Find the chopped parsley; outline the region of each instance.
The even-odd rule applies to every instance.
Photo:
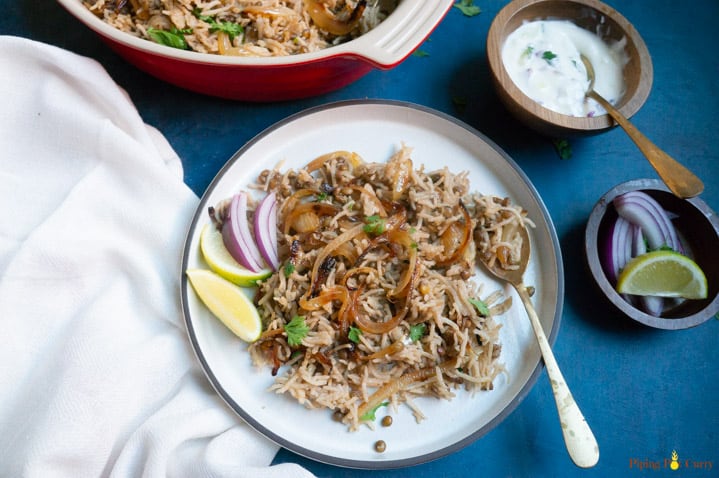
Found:
[[[309,327],[306,325],[304,317],[297,315],[288,323],[284,325],[284,329],[287,335],[287,340],[289,345],[294,347],[300,345],[302,341],[302,339],[306,337],[309,331]]]
[[[295,270],[295,266],[292,262],[287,262],[284,267],[283,270],[285,277],[290,277],[290,276]]]
[[[325,200],[328,196],[329,195],[325,192],[318,192],[320,193],[316,194],[316,199],[317,201],[321,201]]]
[[[163,30],[150,27],[147,30],[148,35],[156,42],[162,45],[184,50],[188,50],[189,46],[185,40],[184,35],[191,34],[193,29],[188,28],[180,30],[174,27],[170,30]]]
[[[363,229],[366,233],[374,235],[379,235],[385,232],[386,223],[384,219],[377,215],[373,215],[366,218],[365,221],[366,223]]]
[[[412,325],[411,324],[409,336],[411,341],[415,342],[421,339],[425,334],[426,330],[426,326],[423,322],[418,324]]]
[[[572,156],[572,151],[570,143],[565,139],[553,139],[552,142],[555,148],[561,159],[570,159]]]
[[[542,57],[544,60],[551,64],[551,61],[558,56],[551,51],[548,50],[543,52]]]
[[[461,11],[463,15],[468,17],[472,17],[480,14],[482,9],[474,4],[473,0],[461,0],[453,5],[453,6]]]
[[[529,57],[531,56],[534,50],[534,47],[530,45],[524,50],[523,54],[524,56]]]
[[[483,301],[478,299],[470,298],[467,300],[476,308],[480,315],[486,317],[490,315],[490,313],[488,305]]]
[[[358,328],[357,327],[351,326],[348,333],[348,339],[351,341],[355,343],[359,343],[360,342],[360,338],[358,338],[362,335],[362,331]]]
[[[374,421],[376,418],[376,413],[379,408],[384,406],[388,406],[390,402],[386,401],[377,405],[368,411],[360,417],[361,422],[362,421]]]
[[[232,42],[237,36],[244,34],[244,27],[239,24],[231,22],[219,22],[214,18],[209,16],[203,15],[200,8],[195,8],[192,13],[196,18],[209,24],[210,26],[210,32],[213,33],[220,31],[226,33]]]

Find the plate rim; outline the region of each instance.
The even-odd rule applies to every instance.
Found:
[[[307,116],[335,109],[360,106],[372,106],[402,108],[422,112],[454,124],[480,139],[497,152],[522,179],[530,194],[537,203],[547,226],[554,253],[557,272],[557,300],[552,328],[547,335],[550,346],[554,345],[560,326],[564,302],[564,282],[563,260],[556,229],[546,206],[537,189],[523,170],[499,145],[468,123],[441,111],[422,105],[406,101],[381,99],[357,99],[331,102],[303,109],[272,124],[253,137],[243,145],[225,162],[204,191],[194,212],[185,237],[181,266],[180,294],[184,323],[193,351],[201,366],[203,372],[214,390],[237,416],[256,431],[282,448],[314,461],[346,468],[377,470],[404,468],[430,462],[452,454],[468,446],[487,434],[511,414],[532,390],[544,368],[544,363],[541,358],[525,383],[513,399],[494,417],[483,426],[461,439],[444,447],[412,457],[390,460],[355,460],[338,457],[315,451],[284,438],[270,430],[244,410],[227,392],[213,372],[202,351],[190,315],[188,299],[189,282],[185,273],[190,259],[190,246],[198,223],[203,214],[206,202],[224,176],[246,152],[257,143],[284,126]]]

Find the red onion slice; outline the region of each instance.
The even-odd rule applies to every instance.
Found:
[[[263,260],[250,230],[247,215],[247,206],[248,198],[247,193],[241,192],[233,197],[228,211],[228,215],[223,224],[222,230],[223,242],[228,251],[238,262],[251,271],[256,272],[264,268]]]
[[[630,191],[614,198],[613,203],[619,215],[642,228],[643,233],[651,249],[658,249],[666,246],[678,252],[683,252],[683,248],[677,237],[676,231],[666,212],[651,196],[640,191]]]
[[[647,313],[656,317],[660,316],[664,308],[664,300],[662,297],[654,296],[639,296],[635,298],[639,303],[639,307]],[[632,227],[632,257],[636,257],[647,252],[647,246],[641,227],[633,224]]]
[[[631,223],[621,217],[618,217],[612,225],[607,236],[607,241],[604,248],[604,265],[610,282],[615,284],[620,271],[626,264],[631,257]]]
[[[260,254],[271,268],[276,271],[279,267],[279,263],[277,237],[277,202],[275,192],[270,192],[260,203],[255,211],[253,221],[255,236]]]

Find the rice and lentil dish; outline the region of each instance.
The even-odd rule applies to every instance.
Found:
[[[410,147],[402,145],[387,162],[366,162],[356,153],[338,151],[324,155],[295,171],[264,170],[253,187],[277,194],[279,269],[260,284],[254,301],[263,319],[263,334],[248,347],[254,364],[268,368],[276,379],[270,390],[291,396],[306,407],[331,410],[335,419],[354,429],[364,422],[371,426],[378,406],[409,406],[418,422],[424,415],[413,399],[420,397],[451,399],[457,389],[492,390],[495,378],[505,371],[500,360],[499,323],[494,319],[512,305],[499,291],[486,291],[472,280],[479,257],[512,269],[518,261],[521,247],[519,228],[532,224],[525,211],[505,198],[470,192],[467,173],[453,174],[446,168],[430,172],[413,166]],[[227,217],[224,202],[210,209],[210,217],[219,224]]]
[[[352,39],[369,31],[382,21],[396,6],[396,0],[134,0],[81,0],[88,9],[111,26],[135,36],[177,48],[204,53],[240,56],[284,56],[317,51]]]

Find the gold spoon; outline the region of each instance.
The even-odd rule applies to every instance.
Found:
[[[531,248],[528,233],[525,227],[521,227],[519,231],[522,239],[521,257],[517,269],[513,270],[506,270],[501,268],[497,261],[492,267],[485,263],[486,269],[496,277],[513,285],[520,297],[526,309],[538,343],[552,388],[566,446],[571,458],[576,465],[583,468],[593,467],[599,460],[599,448],[596,440],[587,422],[574,399],[561,372],[532,303],[523,281],[523,276],[529,261]]]
[[[646,157],[664,182],[675,195],[681,198],[690,198],[698,195],[704,190],[704,185],[699,178],[653,143],[644,135],[621,113],[608,101],[594,90],[595,74],[594,69],[589,59],[581,54],[581,59],[586,68],[588,78],[590,82],[586,96],[601,104],[608,113],[625,131]]]

